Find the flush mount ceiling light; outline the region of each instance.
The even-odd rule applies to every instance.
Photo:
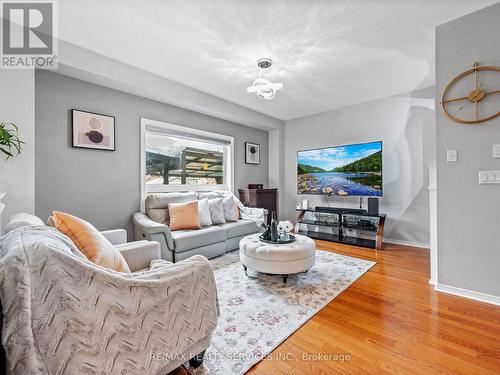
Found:
[[[275,97],[277,91],[283,88],[283,83],[273,83],[269,78],[271,72],[267,70],[272,66],[272,60],[269,58],[262,58],[257,61],[257,64],[259,69],[258,73],[258,77],[253,83],[253,85],[247,88],[247,93],[254,93],[258,96],[269,101]],[[264,78],[265,75],[268,78]]]

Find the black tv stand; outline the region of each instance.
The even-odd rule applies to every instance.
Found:
[[[355,213],[366,214],[367,211],[363,209],[343,208],[338,207],[320,206],[316,206],[315,208],[315,212],[323,212],[339,214],[346,213],[350,213],[354,214]]]
[[[366,210],[340,207],[325,207],[319,206],[314,209],[296,209],[300,212],[295,229],[295,233],[302,234],[314,239],[372,248],[379,250],[382,248],[383,233],[386,215],[384,214],[368,214]]]

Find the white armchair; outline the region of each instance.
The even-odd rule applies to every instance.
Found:
[[[121,251],[133,273],[116,272],[97,266],[82,256],[68,237],[35,219],[25,225],[21,225],[0,239],[0,299],[4,313],[2,339],[5,346],[8,370],[13,373],[62,374],[93,373],[133,373],[147,375],[164,375],[188,360],[193,366],[200,365],[218,319],[217,292],[212,268],[206,257],[196,256],[175,264],[159,259],[159,244],[151,241],[126,242],[126,232],[122,230],[103,231],[104,235]]]
[[[131,271],[134,272],[150,267],[151,261],[157,259],[161,259],[160,246],[159,242],[143,240],[130,242],[127,242],[127,232],[123,229],[117,229],[113,230],[101,231],[102,234],[118,249],[125,259]]]

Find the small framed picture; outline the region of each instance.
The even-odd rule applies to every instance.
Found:
[[[94,149],[111,151],[115,151],[115,118],[111,116],[73,109],[72,110],[72,147],[79,148]]]
[[[260,146],[259,144],[249,143],[250,142],[245,142],[245,163],[248,164],[260,164]]]

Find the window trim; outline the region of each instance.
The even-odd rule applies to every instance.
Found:
[[[234,192],[234,137],[192,128],[184,126],[172,124],[145,118],[140,118],[141,126],[140,159],[141,165],[140,169],[141,199],[141,211],[144,212],[144,200],[147,193],[154,192],[175,192],[225,190]],[[173,137],[177,133],[193,135],[193,139],[203,137],[220,140],[229,145],[229,155],[224,154],[224,184],[212,185],[149,185],[148,189],[146,188],[145,177],[146,169],[145,140],[146,130],[148,126],[166,130],[166,133],[171,132]]]

